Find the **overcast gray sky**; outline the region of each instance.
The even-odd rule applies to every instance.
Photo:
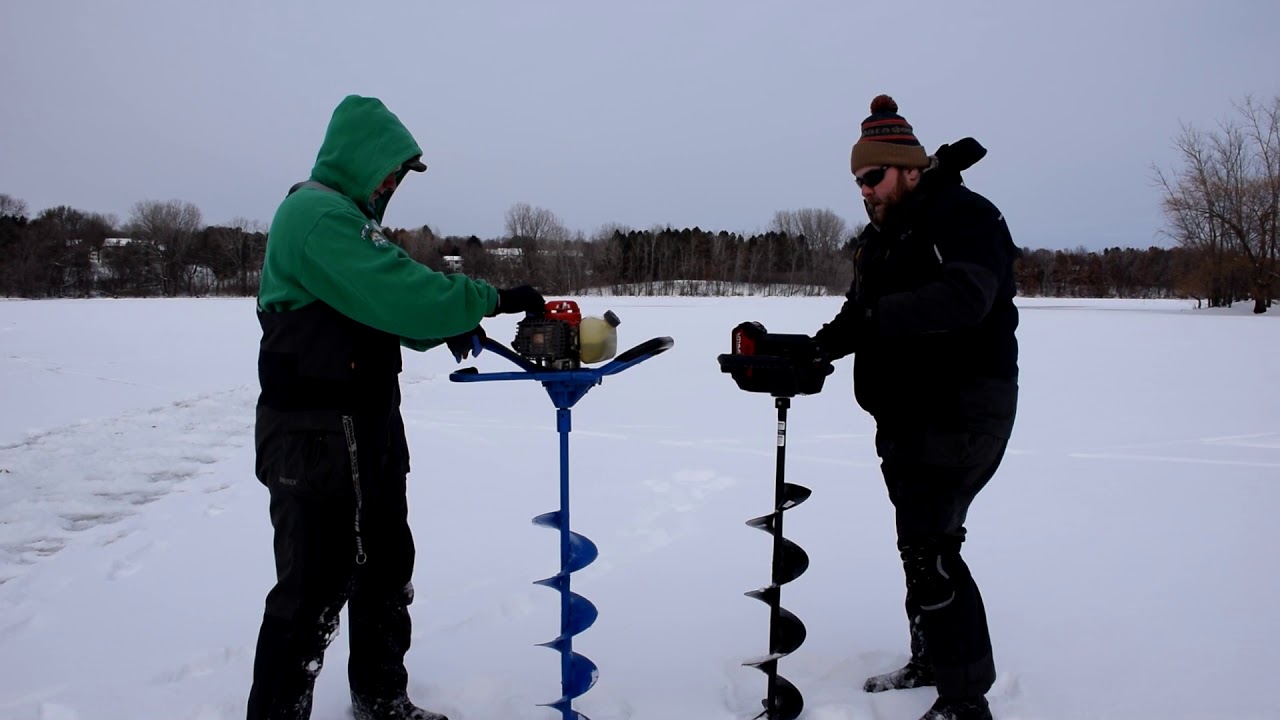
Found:
[[[125,218],[136,201],[179,199],[197,204],[209,225],[241,217],[268,222],[289,184],[307,176],[333,106],[349,92],[381,97],[417,137],[431,170],[403,184],[385,219],[393,227],[429,225],[441,234],[501,236],[505,210],[517,201],[543,206],[587,234],[608,221],[643,228],[657,223],[751,232],[764,229],[776,210],[826,206],[853,222],[865,219],[848,166],[849,150],[874,94],[891,94],[927,149],[970,134],[988,146],[990,155],[967,175],[968,184],[1003,208],[1019,245],[1048,248],[1161,245],[1158,191],[1152,186],[1150,166],[1173,164],[1171,141],[1183,121],[1210,127],[1248,92],[1266,99],[1280,92],[1280,3],[1275,0],[1188,0],[895,2],[710,0],[506,0],[343,2],[288,0],[0,0],[0,192],[25,200],[33,212],[59,204]]]

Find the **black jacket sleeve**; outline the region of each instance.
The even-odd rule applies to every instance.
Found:
[[[813,336],[819,347],[819,353],[828,360],[832,360],[844,357],[857,351],[859,337],[866,323],[866,309],[856,298],[856,288],[851,288],[841,309],[833,319],[821,327]]]
[[[895,337],[954,331],[978,325],[989,312],[996,299],[1002,275],[1009,260],[1005,249],[1011,242],[1003,217],[995,207],[978,196],[969,194],[968,201],[957,204],[937,219],[939,230],[933,250],[941,266],[941,278],[910,291],[883,296],[872,310],[876,332],[887,337]]]

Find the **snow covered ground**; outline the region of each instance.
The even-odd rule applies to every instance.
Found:
[[[989,698],[999,719],[1277,718],[1280,698],[1270,684],[1280,666],[1280,524],[1280,326],[1275,317],[1193,309],[1185,302],[1022,299],[1022,405],[1009,456],[971,511],[966,555],[986,599],[1000,676]],[[242,717],[263,598],[273,579],[266,492],[251,474],[257,328],[251,299],[0,301],[0,718],[7,720],[221,720]],[[775,411],[770,397],[740,392],[716,366],[733,324],[752,318],[779,332],[811,332],[838,309],[837,298],[660,298],[584,298],[584,312],[617,311],[621,346],[669,334],[675,349],[605,381],[575,407],[572,443],[574,527],[600,545],[600,560],[575,576],[575,587],[600,607],[600,620],[574,643],[600,666],[600,681],[574,705],[595,720],[709,720],[753,717],[764,690],[764,675],[739,663],[766,650],[767,608],[741,594],[768,582],[769,537],[743,524],[772,504]],[[410,479],[411,517],[418,546],[414,641],[408,659],[413,697],[457,720],[547,720],[558,715],[535,705],[559,696],[556,654],[535,646],[558,632],[557,594],[530,584],[557,569],[557,536],[529,521],[557,504],[555,409],[536,383],[450,383],[453,360],[441,350],[406,357],[404,405],[415,471]],[[872,447],[873,424],[851,401],[850,360],[843,360],[820,396],[796,398],[791,413],[787,478],[813,488],[813,498],[787,516],[787,535],[810,552],[810,571],[783,590],[783,604],[807,623],[809,638],[780,668],[806,695],[806,720],[913,720],[932,702],[930,690],[865,695],[861,679],[902,663],[907,647],[892,518]],[[349,718],[345,683],[346,638],[338,636],[319,681],[314,719]],[[487,320],[490,335],[508,340],[514,319]],[[485,354],[476,364],[485,371],[511,368],[503,359]]]

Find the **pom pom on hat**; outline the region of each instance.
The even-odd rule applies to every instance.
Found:
[[[890,95],[881,94],[877,96],[871,101],[870,110],[871,114],[880,114],[897,113],[899,109],[897,104]]]
[[[895,100],[887,94],[876,95],[870,103],[871,115],[862,122],[860,137],[853,147],[851,155],[851,171],[856,172],[858,168],[874,166],[891,166],[909,168],[925,168],[930,165],[926,152],[914,134],[912,126],[898,113],[899,107]]]

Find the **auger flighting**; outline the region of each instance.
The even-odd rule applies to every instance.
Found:
[[[807,634],[804,624],[795,614],[781,607],[781,587],[801,576],[808,569],[809,557],[801,547],[783,536],[783,514],[805,501],[812,494],[809,488],[785,481],[787,415],[792,396],[818,393],[832,368],[829,363],[816,361],[811,338],[803,335],[769,334],[760,323],[741,323],[733,329],[731,352],[718,357],[722,372],[730,374],[742,390],[767,393],[774,397],[777,410],[777,445],[773,512],[747,521],[748,526],[770,533],[773,540],[770,584],[745,594],[767,604],[770,610],[769,652],[762,657],[746,661],[744,665],[757,668],[766,673],[768,681],[762,712],[755,717],[770,720],[794,720],[803,709],[803,697],[796,686],[778,673],[778,661],[802,646]]]
[[[574,700],[589,691],[596,681],[598,669],[593,661],[573,649],[573,638],[593,626],[599,611],[591,601],[571,589],[571,575],[592,563],[599,554],[594,542],[570,529],[569,458],[569,434],[571,430],[571,408],[594,386],[600,384],[605,376],[616,374],[671,348],[674,343],[670,337],[656,337],[632,348],[598,368],[581,367],[583,363],[608,360],[616,348],[617,317],[608,312],[604,319],[582,318],[573,301],[552,301],[542,315],[531,315],[519,323],[513,349],[486,338],[482,346],[519,366],[520,372],[482,373],[471,367],[450,374],[452,382],[515,380],[536,380],[544,386],[557,410],[560,468],[559,509],[536,516],[532,522],[560,533],[560,569],[555,575],[535,582],[560,593],[560,635],[541,645],[557,651],[561,659],[561,695],[557,700],[542,704],[560,712],[563,720],[589,720],[571,707]]]

